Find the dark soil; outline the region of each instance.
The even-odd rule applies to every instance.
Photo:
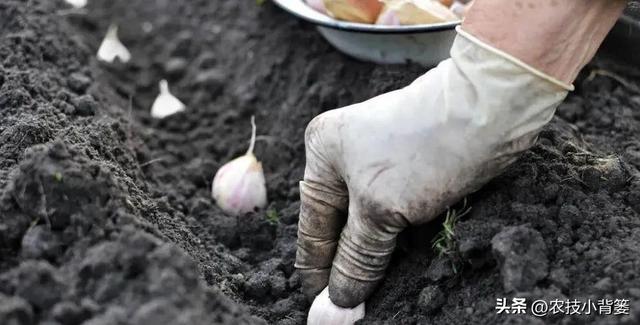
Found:
[[[425,71],[417,66],[380,66],[354,61],[334,51],[309,25],[293,19],[269,2],[259,5],[254,1],[90,0],[86,11],[72,11],[61,1],[37,0],[32,1],[3,0],[0,7],[0,324],[115,324],[304,323],[308,306],[293,268],[299,200],[298,185],[304,166],[303,130],[310,119],[322,111],[350,104],[405,85]],[[438,258],[430,246],[441,221],[405,232],[385,281],[368,303],[365,323],[502,324],[638,324],[640,318],[640,71],[600,56],[577,81],[577,87],[537,142],[508,172],[468,198],[471,211],[457,224],[454,249]],[[255,114],[260,138],[255,151],[265,168],[270,203],[267,209],[240,217],[228,217],[217,208],[210,196],[211,179],[219,166],[246,151],[250,133],[249,117]],[[594,299],[630,299],[631,311],[629,316],[555,316],[536,319],[520,315],[496,315],[496,297]],[[113,22],[119,23],[121,40],[132,50],[133,60],[127,64],[103,64],[94,55],[107,26]],[[148,115],[161,78],[168,79],[173,93],[188,105],[187,111],[158,122]]]

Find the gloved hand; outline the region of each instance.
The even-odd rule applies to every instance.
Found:
[[[500,173],[534,143],[540,130],[552,117],[557,106],[565,97],[570,87],[483,43],[460,29],[450,54],[452,58],[445,61],[406,87],[345,108],[329,111],[318,116],[308,125],[305,136],[307,161],[304,178],[300,185],[301,198],[296,265],[302,275],[304,292],[312,298],[328,285],[331,301],[340,307],[353,307],[364,301],[383,277],[396,243],[396,235],[407,226],[429,222],[462,197],[478,189],[489,180]]]
[[[501,172],[534,142],[539,131],[552,117],[555,109],[572,87],[568,85],[594,54],[624,8],[627,0],[573,0],[531,3],[527,5],[509,0],[475,0],[463,24],[465,32],[460,29],[451,51],[451,57],[404,89],[382,95],[368,101],[322,114],[309,123],[305,138],[307,162],[304,179],[300,184],[301,200],[296,266],[301,274],[305,293],[310,299],[328,285],[330,303],[344,307],[352,307],[361,303],[369,296],[383,276],[394,248],[396,235],[406,226],[428,222],[460,198],[476,189]],[[322,294],[313,303],[329,312],[340,312],[338,319],[355,319],[363,306],[352,309],[327,308],[327,298]]]

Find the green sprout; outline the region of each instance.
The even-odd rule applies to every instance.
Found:
[[[455,228],[457,223],[460,219],[471,211],[471,207],[467,205],[467,199],[465,198],[460,210],[453,209],[451,208],[447,211],[445,219],[443,223],[443,229],[437,234],[432,243],[432,247],[437,253],[439,257],[446,256],[451,256],[455,254],[455,247],[456,243],[455,232]],[[454,273],[458,272],[454,263],[453,267]]]
[[[54,176],[55,181],[59,183],[62,182],[63,178],[62,173],[59,172],[55,172],[53,176]]]
[[[262,5],[267,1],[265,0],[256,0],[256,4],[258,5]]]
[[[272,209],[270,209],[266,211],[266,219],[268,223],[272,225],[276,225],[279,221],[279,216],[276,210]]]

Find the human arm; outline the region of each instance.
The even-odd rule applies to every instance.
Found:
[[[296,265],[301,274],[305,293],[311,298],[328,285],[330,300],[338,306],[353,307],[364,301],[373,291],[383,276],[394,248],[396,235],[407,226],[429,222],[460,198],[476,190],[500,173],[524,151],[533,145],[541,128],[552,118],[556,108],[566,95],[577,74],[592,57],[625,5],[624,0],[476,0],[463,24],[451,52],[452,56],[405,88],[379,96],[368,101],[324,113],[311,122],[306,132],[307,162],[304,180],[301,184],[301,207]]]

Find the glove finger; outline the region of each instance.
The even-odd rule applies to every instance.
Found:
[[[373,220],[383,220],[383,217],[371,218],[369,216],[355,215],[350,207],[349,217],[346,225],[343,230],[334,260],[329,283],[329,294],[334,304],[347,308],[351,308],[365,301],[372,293],[383,278],[395,247],[397,234],[405,227],[405,222],[400,226],[385,227],[376,222],[369,222]],[[387,219],[393,217],[387,215]]]
[[[346,221],[348,202],[348,196],[346,187],[332,166],[331,157],[336,156],[327,150],[332,149],[331,142],[327,137],[335,133],[330,117],[326,113],[314,119],[309,125],[305,134],[306,152],[306,166],[304,179],[300,184],[301,205],[298,226],[298,237],[295,267],[300,271],[303,291],[310,301],[328,285],[330,271],[340,234]]]
[[[295,267],[299,269],[302,281],[303,290],[309,299],[313,299],[328,283],[330,270],[335,253],[340,233],[345,222],[347,199],[346,195],[333,192],[320,184],[303,181],[300,183],[301,203],[298,227],[298,237]]]

